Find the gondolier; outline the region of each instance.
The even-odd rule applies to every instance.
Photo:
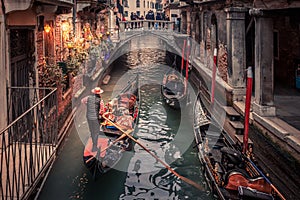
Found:
[[[163,83],[161,87],[161,92],[165,103],[174,108],[177,109],[181,108],[181,106],[185,106],[187,102],[188,98],[187,85],[184,78],[175,70],[173,69],[169,71],[164,75]]]
[[[105,108],[101,108],[101,104],[102,104],[103,106],[103,102],[101,103],[102,99],[101,100],[101,95],[104,91],[99,87],[95,87],[95,88],[91,90],[92,94],[82,99],[82,103],[86,104],[87,106],[86,116],[90,132],[93,144],[92,149],[93,153],[95,151],[97,151],[97,143],[98,137],[100,130],[100,121],[101,117],[100,115],[101,113],[99,112]]]
[[[132,150],[132,141],[128,138],[127,134],[133,134],[137,126],[138,114],[140,103],[139,101],[140,97],[138,74],[134,79],[130,80],[126,86],[121,90],[120,94],[116,95],[108,104],[101,115],[100,131],[97,126],[97,130],[101,133],[97,138],[98,148],[96,152],[91,151],[93,144],[92,138],[89,138],[86,143],[83,154],[83,160],[85,165],[93,175],[95,179],[97,174],[104,174],[115,166],[123,156],[124,152]],[[99,105],[99,99],[98,99],[94,105]],[[96,87],[93,93],[98,93]],[[90,97],[86,99],[87,104]],[[128,97],[128,99],[121,98],[123,97]],[[101,114],[101,107],[99,109]],[[136,98],[130,98],[134,96]],[[132,104],[133,107],[129,106]],[[98,112],[97,110],[94,114]]]

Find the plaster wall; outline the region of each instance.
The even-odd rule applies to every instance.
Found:
[[[128,7],[124,7],[124,15],[126,11],[127,13],[128,11],[128,17],[127,15],[126,20],[130,20],[130,16],[131,12],[136,13],[137,13],[138,10],[140,13],[140,18],[143,15],[145,19],[145,17],[148,11],[151,10],[155,13],[155,17],[156,15],[156,10],[154,6],[152,9],[151,4],[152,3],[155,7],[156,0],[140,0],[140,7],[136,7],[136,0],[128,0]]]
[[[4,0],[5,7],[6,11],[6,13],[8,13],[15,10],[25,10],[29,8],[33,2],[33,0]]]

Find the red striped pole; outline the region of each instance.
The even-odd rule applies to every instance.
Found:
[[[188,78],[188,72],[189,62],[190,48],[190,42],[188,39],[187,44],[187,49],[186,64],[186,72],[185,75],[187,81]]]
[[[186,45],[186,40],[184,40],[182,51],[182,56],[181,69],[181,73],[182,73],[184,66],[184,57]]]
[[[190,49],[190,40],[187,41],[187,46],[186,61],[185,76],[185,80],[184,85],[185,83],[185,88],[184,92],[186,95],[187,91],[187,88],[188,74],[189,61]]]
[[[211,92],[211,104],[214,104],[215,86],[216,79],[216,75],[217,59],[217,48],[215,48],[214,51],[214,62],[212,72],[212,77]]]
[[[245,111],[245,119],[244,124],[245,130],[244,128],[243,145],[243,153],[247,153],[246,152],[248,149],[248,138],[249,126],[250,108],[251,103],[252,89],[252,78],[253,80],[252,68],[250,67],[248,67],[247,72],[247,85],[246,94]]]

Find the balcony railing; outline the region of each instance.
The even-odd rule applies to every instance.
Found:
[[[0,131],[0,141],[1,145],[0,154],[0,175],[1,179],[0,196],[4,199],[27,199],[35,185],[42,176],[44,172],[54,159],[57,145],[58,137],[57,100],[56,89],[46,88],[41,89],[37,88],[20,88],[15,87],[7,89],[10,99],[15,103],[8,103],[15,109],[10,109],[9,114],[10,116],[13,110],[15,111],[23,107],[22,101],[31,101],[25,105],[30,105],[31,107],[13,120],[4,130]],[[19,102],[15,102],[15,100],[19,100]],[[11,98],[13,96],[16,98]]]

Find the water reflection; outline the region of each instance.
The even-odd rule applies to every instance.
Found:
[[[160,163],[138,145],[135,145],[133,152],[124,155],[120,163],[113,169],[94,181],[91,174],[84,166],[82,160],[82,155],[84,144],[82,143],[88,134],[86,120],[79,121],[75,123],[76,129],[73,128],[70,135],[65,144],[63,151],[56,162],[46,183],[39,199],[97,199],[106,200],[122,199],[126,200],[139,199],[212,199],[209,191],[200,191],[179,179],[169,171]],[[117,88],[121,88],[125,84],[119,81],[126,73],[129,78],[132,74],[141,73],[142,93],[139,123],[136,135],[138,141],[142,143],[159,158],[170,165],[177,173],[198,183],[206,188],[200,164],[197,157],[196,149],[194,149],[192,127],[190,122],[192,117],[190,112],[177,111],[169,108],[163,102],[160,93],[160,84],[163,78],[164,71],[166,71],[165,52],[160,50],[148,49],[144,49],[129,53],[121,57],[111,74],[112,76],[110,84],[103,86],[105,92],[102,96],[106,101],[111,98],[113,92],[117,92]],[[77,114],[80,119],[85,117],[84,112]]]
[[[185,112],[178,110],[173,110],[163,103],[160,91],[162,77],[166,69],[157,64],[149,64],[130,67],[131,70],[139,71],[142,75],[142,86],[140,116],[137,133],[138,141],[143,144],[160,159],[167,163],[181,175],[191,179],[203,185],[203,178],[195,149],[191,148],[187,150],[184,146],[192,144],[193,136],[190,122],[192,117],[189,112]],[[129,163],[127,176],[124,185],[125,189],[123,194],[120,195],[120,199],[209,199],[210,195],[209,191],[200,191],[185,183],[169,171],[164,166],[138,145],[134,145],[134,152]],[[128,55],[128,57],[143,64],[148,60],[142,62],[135,58],[141,55],[137,52]],[[151,55],[159,55],[159,51],[153,50],[146,52]],[[189,138],[186,140],[180,140],[184,137]],[[160,62],[163,66],[167,63]]]

